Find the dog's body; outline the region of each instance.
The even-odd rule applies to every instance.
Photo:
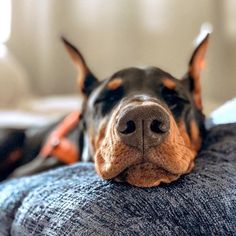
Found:
[[[195,50],[189,64],[189,69],[186,75],[180,80],[156,67],[150,67],[145,69],[133,68],[124,69],[114,74],[106,80],[99,81],[90,71],[79,51],[63,37],[63,41],[78,71],[78,86],[84,98],[81,114],[78,118],[78,127],[68,133],[76,141],[78,152],[78,159],[73,161],[85,160],[94,161],[97,173],[104,179],[114,179],[120,181],[124,181],[136,186],[148,187],[170,182],[177,179],[183,174],[190,172],[194,165],[194,160],[199,149],[205,132],[201,98],[200,76],[208,43],[208,35]],[[46,158],[42,158],[42,147],[50,132],[61,122],[57,123],[35,133],[22,131],[12,131],[2,138],[9,150],[0,155],[2,162],[0,166],[2,180],[15,170],[11,176],[30,174],[63,164],[63,159],[56,159],[48,154]],[[19,136],[18,142],[12,142],[12,146],[9,146],[9,139]],[[32,161],[31,168],[21,167],[17,171],[16,168]],[[52,149],[57,148],[60,142],[52,143]],[[17,149],[16,155],[11,154]],[[6,170],[7,163],[10,168]],[[68,145],[67,151],[71,150]]]

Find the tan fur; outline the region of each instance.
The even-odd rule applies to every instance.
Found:
[[[202,110],[203,106],[202,104],[201,93],[201,89],[200,84],[196,84],[195,87],[194,93],[193,95],[193,99],[195,103],[197,108],[200,110]],[[200,80],[199,78],[198,80]]]
[[[116,78],[112,80],[107,84],[107,88],[110,90],[114,90],[120,87],[122,83],[122,79],[118,78]]]
[[[67,51],[72,60],[72,61],[78,72],[77,81],[77,85],[79,89],[79,90],[83,95],[84,84],[84,80],[85,82],[86,77],[89,73],[89,70],[82,56],[77,49],[74,48],[67,40],[63,39],[64,44]]]
[[[156,147],[147,148],[144,153],[144,157],[138,149],[125,145],[120,139],[115,128],[117,117],[119,113],[119,108],[117,108],[106,127],[105,123],[100,129],[99,136],[96,142],[95,163],[97,173],[104,179],[110,179],[114,178],[125,181],[133,185],[141,187],[147,187],[156,186],[162,183],[168,183],[178,179],[181,175],[189,172],[194,166],[193,161],[196,155],[196,151],[191,148],[190,140],[184,127],[178,127],[173,117],[170,114],[170,129],[169,134],[163,143]]]
[[[157,147],[154,147],[149,150],[150,160],[169,172],[177,174],[181,174],[185,173],[188,168],[190,163],[193,159],[195,155],[189,146],[188,142],[186,143],[185,137],[181,136],[183,135],[180,131],[178,127],[173,118],[174,117],[170,117],[171,120],[170,125],[170,129],[169,134],[164,142]]]
[[[160,185],[162,183],[169,183],[173,181],[178,179],[180,175],[178,175],[172,174],[168,172],[161,168],[159,168],[151,163],[146,162],[141,164],[132,166],[127,170],[126,175],[125,181],[133,185],[140,187],[152,187]]]
[[[23,152],[22,149],[18,148],[14,150],[13,150],[5,160],[2,164],[1,162],[0,171],[4,170],[7,166],[12,165],[16,162],[19,161],[22,156]]]
[[[173,81],[167,78],[163,80],[163,85],[169,89],[175,89],[176,87],[176,83]]]
[[[77,86],[81,94],[83,95],[83,92],[82,92],[84,88],[84,82],[86,77],[88,73],[88,69],[85,67],[80,66],[82,67],[78,68],[78,74],[76,82],[77,80]]]
[[[7,161],[9,163],[13,163],[20,159],[22,155],[23,151],[19,148],[16,149],[10,153],[8,158]]]
[[[202,110],[202,105],[201,92],[200,77],[200,73],[198,72],[197,74],[196,69],[197,68],[191,67],[189,72],[192,77],[194,80],[194,85],[193,96],[193,100],[196,106],[199,110]]]
[[[129,166],[141,160],[141,154],[135,148],[131,148],[123,144],[123,143],[119,138],[117,134],[114,129],[115,125],[114,126],[115,117],[112,117],[106,128],[105,124],[101,127],[98,138],[96,142],[95,165],[97,173],[104,179],[109,179],[113,178]]]
[[[201,141],[200,132],[195,120],[191,120],[190,123],[190,127],[191,139],[193,148],[197,151],[200,149],[201,145]]]
[[[202,110],[203,106],[202,107],[201,92],[201,83],[200,79],[202,70],[204,69],[205,63],[205,57],[209,42],[209,35],[206,36],[206,37],[201,43],[195,51],[192,57],[189,69],[189,75],[193,78],[194,82],[193,98],[196,105],[199,110]]]

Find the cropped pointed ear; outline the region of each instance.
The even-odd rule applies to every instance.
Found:
[[[69,41],[62,36],[61,38],[68,53],[70,57],[78,72],[78,75],[77,82],[80,92],[86,96],[86,97],[89,96],[92,91],[99,83],[99,82],[89,69],[82,55],[76,47],[72,45]]]
[[[207,34],[203,40],[202,40],[193,53],[189,63],[189,66],[187,74],[184,77],[182,81],[183,84],[188,87],[192,94],[196,107],[200,110],[202,110],[201,88],[201,73],[205,66],[205,57],[209,42],[209,35],[211,34]]]

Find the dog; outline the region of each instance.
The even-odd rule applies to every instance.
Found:
[[[31,174],[63,164],[81,161],[94,161],[97,174],[103,179],[125,182],[138,187],[151,187],[177,180],[181,175],[189,173],[194,168],[194,160],[201,146],[205,133],[204,118],[201,95],[201,83],[200,79],[204,64],[209,41],[209,33],[195,49],[190,60],[187,72],[180,80],[157,67],[149,67],[142,69],[134,67],[121,70],[104,80],[98,80],[89,68],[79,50],[62,36],[62,41],[78,72],[77,83],[80,92],[83,98],[83,103],[81,112],[61,120],[56,123],[35,132],[29,132],[29,130],[4,130],[8,135],[2,136],[0,150],[7,150],[5,154],[0,153],[1,161],[0,167],[2,179],[11,176],[19,176]],[[62,121],[69,127],[69,137],[77,141],[75,146],[71,145],[69,140],[64,138]],[[52,152],[64,146],[64,151]],[[55,127],[59,127],[60,132],[53,131]],[[66,156],[70,156],[69,160],[62,159]],[[18,145],[13,140],[18,138]],[[56,160],[53,156],[60,156]],[[73,122],[69,122],[72,118]]]

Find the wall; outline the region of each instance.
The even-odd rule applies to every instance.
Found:
[[[92,69],[99,78],[103,78],[124,67],[136,65],[156,65],[180,78],[186,72],[188,60],[193,49],[193,39],[197,36],[202,22],[210,22],[215,29],[211,39],[211,43],[207,57],[208,61],[207,67],[203,75],[203,96],[208,111],[224,101],[236,95],[235,89],[236,85],[235,75],[236,71],[236,46],[234,42],[236,37],[236,19],[234,15],[236,8],[235,1],[231,0],[222,1],[218,0],[128,0],[49,0],[42,0],[38,1],[32,0],[12,0],[13,7],[12,34],[8,46],[28,72],[33,92],[40,95],[73,93],[77,90],[74,85],[75,71],[64,50],[59,38],[62,33],[81,50]]]

